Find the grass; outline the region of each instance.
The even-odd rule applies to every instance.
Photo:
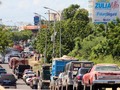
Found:
[[[34,70],[35,72],[38,71],[39,67],[41,63],[40,61],[35,61],[35,57],[34,56],[28,59],[29,61],[29,66],[30,64],[33,68],[33,72]]]

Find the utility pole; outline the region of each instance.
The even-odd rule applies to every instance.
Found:
[[[44,51],[44,63],[46,63],[47,60],[47,29],[46,29],[46,32],[45,32],[45,51]],[[39,25],[41,26],[41,17],[43,17],[46,21],[45,25],[47,26],[47,19],[45,17],[37,13],[34,13],[38,15],[40,20],[39,20],[40,22],[39,22]],[[41,28],[39,28],[39,32]],[[47,27],[46,27],[47,28]]]
[[[60,40],[59,44],[60,44],[59,52],[59,56],[60,58],[62,53],[61,49],[62,51],[61,47],[62,49],[61,45],[62,47],[61,40],[62,42],[61,37],[61,14],[57,11],[48,7],[43,7],[46,9],[51,10],[55,12],[59,15],[60,21],[60,32],[59,30],[60,34]]]

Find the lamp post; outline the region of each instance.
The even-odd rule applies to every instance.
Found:
[[[46,57],[47,55],[46,55],[46,52],[47,52],[47,29],[46,29],[46,33],[45,33],[45,51],[44,51],[44,63],[46,63],[47,57]],[[40,18],[43,17],[46,20],[46,26],[47,26],[47,19],[43,16],[37,13],[33,13],[39,16]],[[40,23],[42,23],[40,22]],[[40,24],[41,25],[41,24]]]
[[[57,11],[48,7],[44,7],[44,8],[55,12],[59,15],[60,21],[60,32],[59,30],[60,34],[60,43],[59,41],[60,45],[59,52],[59,57],[61,57],[61,14]]]

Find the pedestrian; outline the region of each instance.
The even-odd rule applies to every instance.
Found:
[[[38,62],[40,59],[40,54],[38,54]]]
[[[37,61],[37,53],[35,53],[35,61]]]
[[[38,78],[40,75],[40,71],[38,69]]]

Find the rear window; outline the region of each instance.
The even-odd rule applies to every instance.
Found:
[[[6,70],[4,69],[0,69],[0,72],[6,72]]]
[[[85,74],[90,70],[88,69],[81,69],[80,72],[80,74]]]
[[[93,63],[83,63],[83,67],[86,68],[91,68],[93,65]]]
[[[115,66],[97,66],[95,70],[98,71],[120,71],[119,67]]]
[[[81,67],[81,63],[73,63],[73,70],[75,71],[79,71],[77,70]]]

